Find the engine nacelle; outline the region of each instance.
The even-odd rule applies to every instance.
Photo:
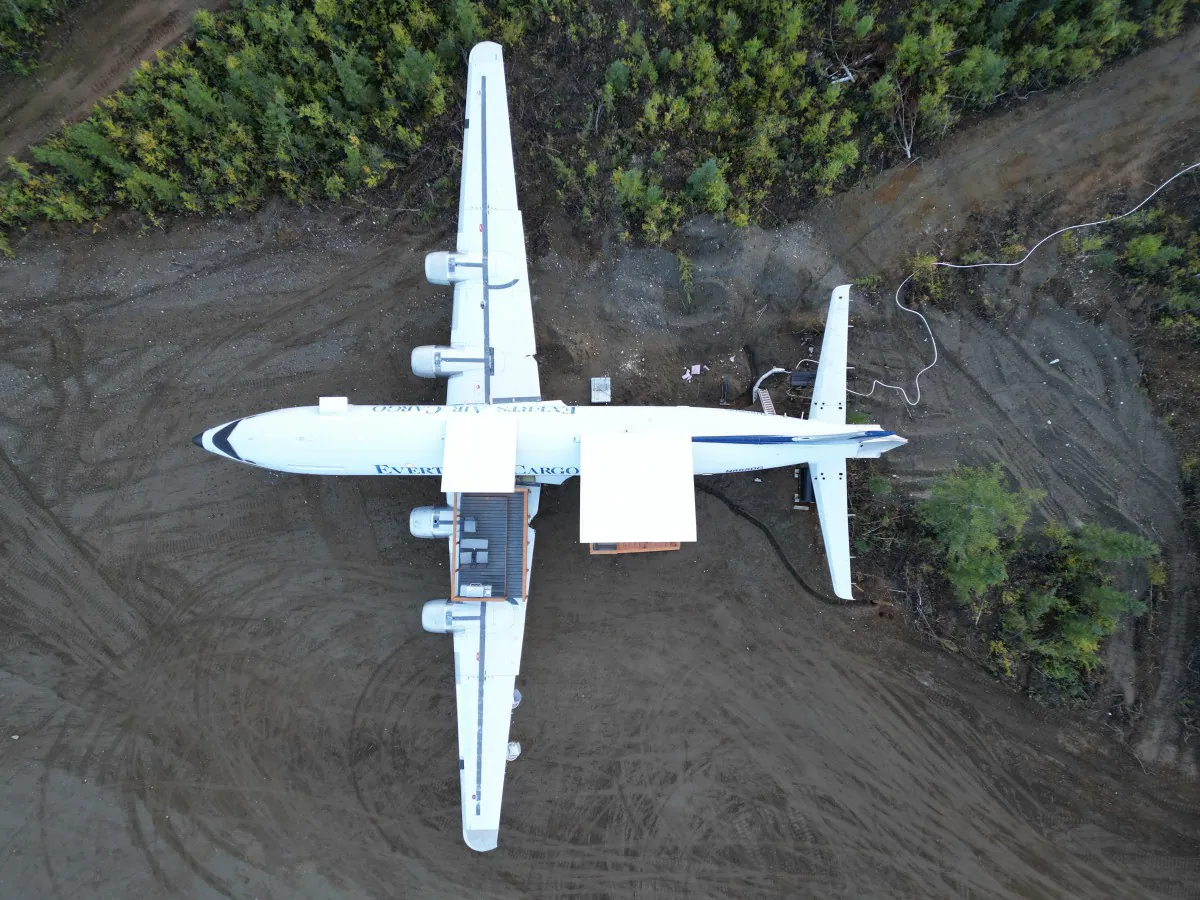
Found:
[[[413,349],[411,353],[411,369],[416,376],[424,378],[447,377],[470,370],[479,370],[483,366],[484,354],[480,348],[466,348],[432,345],[423,345]]]
[[[453,532],[454,514],[452,507],[424,507],[414,508],[410,513],[409,525],[410,533],[416,538],[450,538]]]
[[[479,255],[440,251],[427,254],[425,261],[425,272],[428,282],[439,285],[449,285],[469,281],[483,281],[483,259]],[[521,276],[514,260],[501,253],[490,253],[487,262],[488,283],[494,288],[499,289],[512,286]]]
[[[422,626],[425,631],[432,633],[451,633],[464,630],[464,627],[455,623],[453,617],[454,604],[447,599],[426,601],[422,610]]]
[[[481,265],[480,261],[458,253],[440,251],[427,254],[425,261],[425,272],[427,280],[432,284],[443,285],[455,284],[463,281],[482,278]]]

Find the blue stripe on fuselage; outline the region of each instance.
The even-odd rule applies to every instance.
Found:
[[[812,437],[777,435],[741,435],[693,436],[692,441],[696,443],[709,443],[759,445],[831,443],[837,442],[854,441],[875,438],[893,436],[894,432],[883,430],[874,430],[840,435],[821,435]]]

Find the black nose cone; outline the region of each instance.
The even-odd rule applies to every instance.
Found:
[[[205,449],[203,443],[203,432],[195,436],[191,439],[194,444],[202,449]]]

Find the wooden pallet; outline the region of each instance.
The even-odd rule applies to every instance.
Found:
[[[622,542],[618,543],[590,543],[590,554],[595,555],[608,555],[629,553],[659,552],[663,551],[680,550],[681,542]]]

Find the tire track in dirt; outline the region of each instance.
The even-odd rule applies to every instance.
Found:
[[[42,58],[34,77],[22,78],[11,74],[0,78],[0,156],[27,154],[28,147],[45,139],[65,121],[72,122],[85,118],[95,102],[120,87],[143,59],[183,37],[190,28],[191,16],[199,8],[217,9],[227,5],[226,0],[120,0],[116,2],[76,4],[56,30],[56,46]]]
[[[51,503],[63,493],[65,479],[69,468],[68,457],[79,445],[84,413],[90,405],[91,396],[82,371],[82,339],[78,329],[62,319],[49,334],[52,364],[48,380],[56,400],[54,416],[48,428],[55,440],[48,441],[43,453],[41,470],[38,482],[45,497]]]
[[[89,89],[94,96],[99,97],[109,94],[126,81],[139,61],[153,48],[159,48],[172,39],[178,36],[183,29],[183,17],[178,9],[170,9],[163,18],[150,28],[148,32],[133,45],[122,52],[121,56],[102,73],[90,82]]]
[[[92,556],[29,491],[29,486],[17,475],[10,460],[0,451],[0,532],[8,537],[2,548],[9,561],[0,571],[6,589],[0,595],[0,614],[9,626],[39,641],[47,641],[84,670],[97,669],[113,672],[115,660],[141,632],[142,624],[129,615],[124,603],[94,563]],[[110,627],[104,628],[96,617]]]

